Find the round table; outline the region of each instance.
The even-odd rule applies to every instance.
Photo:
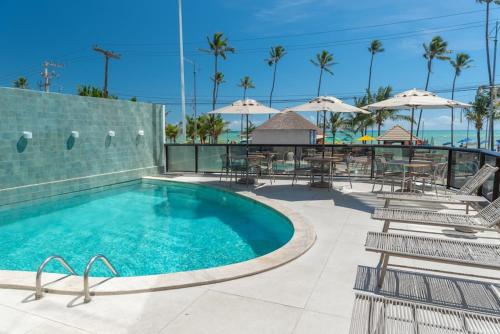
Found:
[[[407,171],[417,168],[423,168],[427,167],[432,166],[433,162],[431,161],[416,161],[396,160],[391,160],[393,161],[388,161],[387,164],[390,165],[399,166],[403,168],[402,181],[403,188],[400,190],[404,192],[411,191],[410,187],[406,187],[407,183],[406,176]]]
[[[261,160],[266,158],[266,156],[261,154],[250,154],[247,156],[248,155],[237,156],[233,156],[232,155],[231,160],[245,160],[246,168],[246,176],[239,179],[236,182],[240,184],[254,184],[255,182],[255,178],[250,176],[249,177],[249,172],[252,167],[258,167]]]
[[[320,156],[315,156],[313,157],[307,157],[303,159],[306,161],[313,162],[317,162],[321,164],[321,172],[320,177],[321,177],[320,181],[316,182],[311,182],[310,186],[312,187],[325,188],[330,188],[330,183],[324,181],[324,175],[325,175],[323,166],[326,164],[330,164],[330,169],[333,167],[331,166],[343,161],[343,156],[342,158],[337,156],[324,156],[326,157]]]

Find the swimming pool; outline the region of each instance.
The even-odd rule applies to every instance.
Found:
[[[293,236],[294,230],[288,218],[267,206],[232,193],[205,186],[173,182],[150,183],[145,181],[131,184],[56,198],[0,211],[0,232],[2,243],[0,250],[0,270],[17,270],[34,271],[46,257],[56,254],[63,256],[80,276],[89,258],[98,253],[106,255],[122,276],[138,276],[171,273],[216,267],[246,261],[270,253],[286,244]],[[91,274],[95,276],[109,276],[108,272],[100,262],[96,262]],[[47,272],[65,273],[58,264],[53,263],[46,267]]]

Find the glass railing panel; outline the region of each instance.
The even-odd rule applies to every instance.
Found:
[[[229,145],[229,155],[232,156],[237,156],[246,155],[247,153],[247,149],[245,145]],[[252,146],[248,146],[248,149],[256,150],[257,149]]]
[[[211,146],[199,145],[198,148],[198,172],[219,172],[224,171],[224,165],[227,161],[226,154],[226,145],[217,145]]]
[[[364,146],[350,147],[348,146],[344,148],[344,153],[347,154],[348,159],[349,163],[349,168],[351,177],[371,177],[372,161],[372,150],[371,146]]]
[[[459,188],[465,183],[468,178],[476,173],[479,168],[479,153],[473,152],[461,151],[457,150],[452,152],[452,160],[451,169],[450,186],[455,188]]]
[[[194,172],[196,167],[195,162],[195,145],[177,145],[172,146],[168,145],[167,148],[167,172]]]

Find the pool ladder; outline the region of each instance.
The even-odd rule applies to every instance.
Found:
[[[84,275],[83,274],[84,286],[83,292],[84,298],[84,302],[87,303],[91,301],[91,296],[89,282],[89,277],[90,271],[92,267],[96,260],[101,260],[111,272],[115,276],[119,276],[119,274],[109,260],[105,256],[101,254],[97,254],[90,259],[85,268]],[[35,299],[41,299],[43,296],[43,290],[41,282],[42,273],[45,268],[47,264],[53,260],[57,260],[70,274],[77,276],[77,274],[64,258],[58,255],[52,255],[45,259],[39,267],[37,271],[36,278]]]

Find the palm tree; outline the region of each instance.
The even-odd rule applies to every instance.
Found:
[[[323,72],[326,72],[332,75],[333,75],[333,71],[332,71],[331,67],[335,64],[333,54],[332,54],[325,50],[321,51],[323,52],[317,54],[316,56],[316,60],[311,59],[310,62],[314,65],[320,68],[320,72],[319,79],[318,83],[317,96],[320,96],[321,87]],[[317,112],[316,124],[318,127],[319,123],[319,112]]]
[[[483,127],[484,121],[488,116],[489,96],[486,94],[479,94],[475,96],[475,101],[471,103],[473,107],[467,111],[465,115],[467,119],[473,123],[476,129],[477,139],[477,148],[480,148],[480,133]]]
[[[205,144],[209,133],[210,127],[210,126],[207,115],[200,115],[197,120],[197,133],[201,144]]]
[[[238,86],[243,88],[243,100],[246,100],[246,93],[248,89],[252,89],[256,87],[255,86],[252,81],[251,77],[247,76],[246,76],[241,79],[240,78],[240,83]],[[242,113],[240,122],[241,126],[241,133],[243,133],[243,119],[244,117]]]
[[[273,66],[273,76],[271,89],[269,99],[269,107],[273,106],[272,105],[272,99],[274,91],[275,86],[276,76],[277,65],[280,60],[286,55],[286,52],[284,47],[280,45],[278,45],[270,48],[269,58],[266,60],[269,66]]]
[[[237,86],[243,88],[243,100],[247,99],[246,98],[246,93],[248,89],[252,89],[255,88],[255,85],[254,85],[250,76],[244,76],[244,77],[240,79],[240,83]]]
[[[224,74],[221,72],[216,72],[215,77],[211,79],[215,82],[214,83],[216,88],[215,91],[215,97],[217,100],[218,96],[219,88],[221,84],[226,82],[224,79]]]
[[[383,109],[385,110],[378,110],[373,113],[374,122],[377,126],[377,136],[381,136],[381,129],[384,125],[387,120],[396,121],[406,121],[411,122],[412,120],[409,115],[401,115],[398,110],[389,110]],[[379,102],[387,99],[391,97],[392,93],[392,86],[386,86],[384,87],[379,87],[375,96],[374,97],[374,102]]]
[[[435,36],[428,45],[424,43],[423,45],[424,51],[423,57],[427,60],[427,77],[426,81],[425,90],[427,90],[429,85],[430,75],[432,72],[432,68],[433,60],[435,59],[448,61],[451,58],[447,55],[452,52],[447,49],[448,43],[439,36]],[[422,110],[421,108],[419,115],[417,126],[417,130],[416,135],[418,136],[419,132],[422,114]]]
[[[197,120],[192,116],[186,115],[186,122],[187,120],[186,127],[186,134],[188,139],[193,143],[197,142],[196,141],[196,136],[195,127]]]
[[[218,115],[210,115],[209,120],[210,125],[209,130],[210,137],[212,138],[212,143],[217,143],[218,141],[218,137],[225,131],[227,124],[223,119],[221,115],[217,114]]]
[[[28,89],[28,82],[26,78],[22,76],[21,76],[13,82],[14,87],[17,88],[24,89]]]
[[[450,64],[451,64],[454,70],[454,77],[452,87],[452,101],[454,98],[455,88],[457,77],[460,76],[461,72],[465,69],[469,68],[472,60],[468,54],[464,53],[457,53],[455,60],[450,60]],[[455,145],[454,144],[454,110],[452,107],[451,112],[451,146]]]
[[[226,58],[226,53],[231,52],[229,53],[234,53],[235,49],[229,46],[227,38],[224,38],[223,33],[215,32],[211,40],[207,35],[208,46],[209,44],[209,50],[201,50],[214,56],[214,75],[213,79],[217,77],[218,69],[218,61],[219,55],[224,61]],[[217,97],[216,92],[217,94],[217,84],[215,79],[214,81],[212,95],[212,110],[216,109],[215,108]]]
[[[374,56],[378,53],[384,52],[385,50],[382,46],[382,42],[379,40],[373,40],[370,45],[369,49],[367,50],[371,53],[371,57],[369,71],[368,86],[367,91],[370,95],[371,87],[372,70],[373,64]]]
[[[178,125],[172,124],[167,124],[165,128],[165,134],[166,136],[171,142],[176,143],[176,139],[178,135],[180,130]]]
[[[343,128],[344,124],[344,120],[341,113],[335,113],[331,112],[330,115],[330,120],[328,124],[331,129],[332,133],[332,143],[335,143],[336,135],[337,131],[342,128]]]

